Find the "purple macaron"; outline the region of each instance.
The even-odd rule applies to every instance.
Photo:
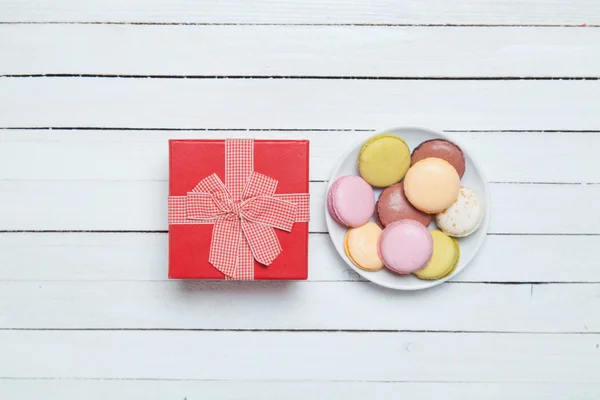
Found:
[[[356,176],[344,176],[337,179],[331,186],[328,192],[327,204],[329,212],[333,219],[346,226],[353,227],[359,227],[369,221],[373,214],[375,209],[375,196],[372,188],[363,178]]]
[[[409,274],[417,271],[425,267],[430,260],[433,252],[433,240],[431,235],[427,228],[422,224],[414,220],[404,219],[392,223],[386,226],[379,239],[378,246],[378,253],[387,268],[399,274]]]

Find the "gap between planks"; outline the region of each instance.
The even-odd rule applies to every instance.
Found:
[[[46,376],[18,377],[0,376],[0,380],[5,381],[35,380],[42,381],[52,381],[56,380],[67,381],[124,381],[161,382],[200,382],[247,383],[344,383],[378,383],[385,384],[402,383],[425,384],[464,384],[468,385],[479,384],[498,384],[498,381],[474,381],[452,380],[358,380],[329,379],[325,380],[301,379],[294,380],[286,379],[239,379],[235,378],[231,379],[207,378],[143,378],[84,377],[76,377]],[[517,383],[527,385],[550,383],[557,383],[554,381],[528,381],[523,382],[519,381],[513,382],[511,381],[503,383]],[[587,384],[587,382],[582,382],[579,384]]]
[[[115,21],[0,21],[0,25],[131,25],[154,26],[290,26],[341,27],[421,27],[425,28],[429,27],[436,28],[442,27],[463,28],[505,28],[509,27],[520,28],[599,28],[600,24],[491,24],[454,24],[450,23],[432,24],[407,24],[375,23],[256,23],[216,22],[212,23],[208,22],[145,22],[123,21],[119,22]]]
[[[22,179],[0,178],[0,182],[54,182],[58,181],[63,182],[139,182],[146,182],[149,180],[143,179],[32,179],[26,178]],[[600,182],[554,182],[532,181],[525,182],[515,181],[493,181],[487,181],[491,184],[506,185],[554,185],[585,186],[591,186],[600,185]],[[309,183],[326,183],[330,180],[320,179],[311,179]],[[169,182],[164,179],[154,179],[150,182]]]
[[[26,126],[20,127],[4,126],[0,126],[0,130],[12,131],[13,130],[31,130],[36,131],[55,130],[76,131],[80,130],[89,131],[159,131],[206,132],[214,131],[217,132],[227,131],[238,132],[375,132],[377,129],[322,128],[213,128],[209,127],[187,128],[153,127],[113,127],[91,126],[49,126],[31,127]],[[600,133],[600,130],[586,130],[576,129],[572,130],[564,129],[527,129],[521,130],[515,129],[493,130],[495,129],[483,130],[479,129],[469,130],[442,130],[442,132],[455,133],[567,133]]]
[[[51,283],[87,283],[92,282],[115,283],[142,282],[147,283],[170,282],[209,283],[224,283],[230,281],[222,280],[183,279],[177,280],[164,278],[166,279],[98,279],[94,280],[76,279],[0,279],[0,283],[19,283],[28,282]],[[547,285],[593,285],[600,284],[600,281],[588,280],[590,281],[482,281],[469,281],[458,278],[443,283],[445,284],[460,285],[475,285],[522,286],[531,285],[531,297],[534,292],[533,287]],[[282,283],[280,282],[298,284],[321,283],[371,283],[362,277],[355,280],[327,279],[321,280],[314,280],[294,281],[273,281],[257,280],[253,282],[271,283]]]
[[[0,332],[5,331],[32,331],[36,332],[40,331],[63,332],[169,332],[225,332],[232,333],[241,332],[288,333],[296,334],[309,333],[316,333],[333,334],[337,333],[360,334],[378,334],[401,333],[447,334],[482,335],[494,334],[505,335],[595,335],[600,337],[600,333],[596,332],[572,332],[566,331],[562,332],[532,331],[510,331],[488,330],[435,330],[401,329],[375,329],[371,330],[363,329],[252,329],[218,328],[214,329],[206,328],[0,328]]]
[[[305,75],[167,75],[153,74],[149,75],[125,74],[84,74],[62,73],[49,73],[45,74],[8,74],[0,75],[0,78],[85,78],[120,79],[195,79],[218,80],[329,80],[380,80],[384,81],[388,80],[413,81],[425,80],[430,81],[544,81],[567,80],[582,81],[593,80],[600,80],[599,76],[526,76],[520,77],[506,76],[508,77],[496,76],[466,77],[454,76],[337,76]]]
[[[84,233],[94,234],[96,233],[105,234],[167,234],[169,230],[0,230],[0,233],[58,233]],[[487,236],[600,236],[600,233],[500,233],[487,232]],[[327,235],[329,232],[309,232],[310,235]]]

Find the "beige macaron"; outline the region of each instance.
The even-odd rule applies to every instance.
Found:
[[[426,158],[414,164],[408,171],[404,180],[404,188],[406,197],[414,207],[428,214],[435,214],[443,211],[455,202],[458,196],[460,185],[460,179],[456,170],[451,164],[444,160],[439,158]]]

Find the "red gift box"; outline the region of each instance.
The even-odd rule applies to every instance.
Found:
[[[169,279],[245,279],[268,280],[307,280],[308,262],[308,237],[309,141],[229,139],[225,140],[170,140],[169,181]],[[243,265],[247,265],[246,273],[240,272]],[[269,242],[270,235],[279,244]]]

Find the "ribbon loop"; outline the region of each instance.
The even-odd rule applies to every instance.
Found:
[[[242,196],[242,200],[247,200],[255,197],[264,196],[274,196],[278,183],[278,181],[272,178],[257,172],[253,172],[250,176]]]
[[[218,176],[219,175],[212,173],[214,174],[208,176],[198,183],[191,193],[203,193],[211,195],[216,206],[222,211],[227,212],[231,210],[232,197],[226,187]]]
[[[253,198],[247,201],[241,212],[242,217],[251,222],[272,227],[289,232],[291,231],[295,220],[297,208],[295,204],[272,197],[261,196]]]

